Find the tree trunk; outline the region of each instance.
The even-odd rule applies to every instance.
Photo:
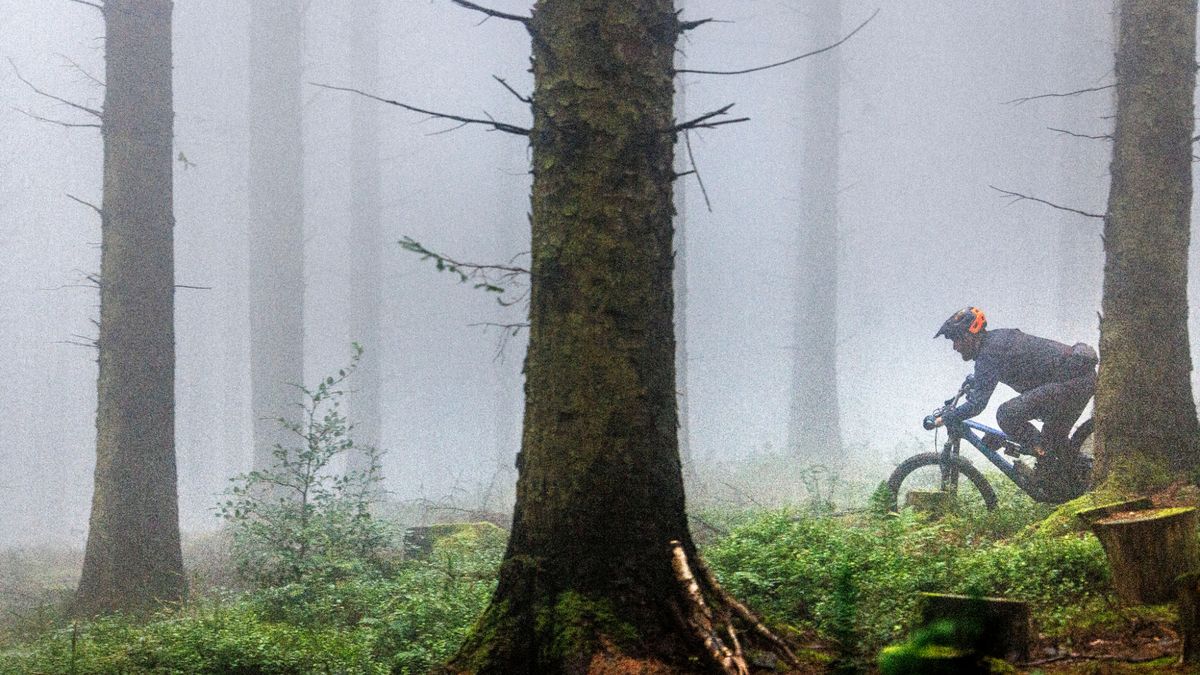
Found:
[[[251,379],[254,432],[254,469],[265,469],[274,465],[273,447],[295,442],[290,433],[280,427],[279,417],[298,421],[300,399],[296,386],[303,383],[303,323],[304,285],[302,98],[303,14],[300,0],[255,0],[251,5],[250,74],[249,108],[250,282]]]
[[[696,461],[691,446],[689,415],[687,303],[688,298],[687,255],[687,210],[685,184],[685,178],[675,184],[674,202],[676,213],[674,221],[675,263],[674,275],[675,315],[674,321],[676,344],[675,356],[677,409],[679,422],[677,435],[680,456],[685,478],[685,485],[689,492],[699,489]],[[679,82],[675,105],[678,119],[687,119],[686,89],[684,84]],[[682,174],[692,168],[679,157],[676,161],[678,173]],[[685,55],[680,50],[676,56],[678,69],[684,67]]]
[[[677,435],[672,297],[673,57],[679,26],[672,0],[538,0],[528,25],[533,37],[534,98],[530,336],[526,364],[525,424],[513,528],[495,594],[484,616],[448,668],[456,672],[509,673],[584,672],[622,663],[651,672],[696,672],[698,658],[731,672],[742,655],[724,629],[735,607],[700,565],[687,526]]]
[[[1196,467],[1197,420],[1190,380],[1191,364],[1188,335],[1187,271],[1192,187],[1193,94],[1195,86],[1195,41],[1196,0],[1124,0],[1121,5],[1117,71],[1117,113],[1111,187],[1105,224],[1105,263],[1100,346],[1101,364],[1096,396],[1097,468],[1100,478],[1112,473],[1153,483],[1164,478],[1154,467],[1178,470]]]
[[[106,87],[102,127],[104,149],[96,463],[94,493],[84,565],[73,611],[82,616],[119,611],[141,613],[183,598],[185,586],[179,535],[174,432],[174,288],[172,186],[173,134],[171,24],[171,0],[106,0],[103,9],[106,28]]]
[[[807,464],[840,465],[842,457],[837,386],[837,272],[838,250],[837,207],[839,157],[839,125],[840,57],[837,49],[808,64],[801,97],[802,150],[801,161],[798,275],[788,445],[792,454]],[[805,44],[818,45],[834,44],[841,36],[841,0],[814,0],[806,5]]]
[[[353,195],[351,233],[351,295],[350,322],[351,338],[364,348],[355,376],[356,381],[349,394],[349,403],[357,449],[346,458],[348,471],[365,471],[371,469],[369,456],[363,449],[380,447],[380,400],[382,349],[380,334],[381,281],[380,252],[385,244],[381,234],[380,165],[379,151],[380,138],[377,102],[356,96],[352,103],[352,150]],[[374,90],[378,74],[379,48],[379,0],[358,0],[354,6],[351,30],[351,58],[364,90]]]

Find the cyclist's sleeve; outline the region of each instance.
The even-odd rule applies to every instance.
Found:
[[[943,416],[944,422],[952,422],[966,420],[983,412],[999,381],[999,365],[990,358],[982,357],[976,361],[975,371],[972,386],[968,388],[965,394],[966,400],[955,409]]]

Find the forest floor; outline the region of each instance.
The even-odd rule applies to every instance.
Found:
[[[761,503],[698,508],[692,523],[704,555],[723,585],[796,642],[809,665],[803,672],[881,672],[879,655],[886,646],[905,644],[913,634],[918,593],[925,591],[1022,598],[1031,604],[1036,637],[1029,661],[992,672],[1066,674],[1200,672],[1178,665],[1181,644],[1174,605],[1123,607],[1113,593],[1105,556],[1094,535],[1061,526],[1071,519],[998,483],[1001,505],[993,512],[969,502],[953,514],[934,520],[909,513],[887,515],[867,507],[841,511],[819,498],[795,507],[769,508]],[[504,545],[503,531],[493,527],[466,531],[437,543],[425,558],[403,561],[386,573],[261,588],[234,583],[228,540],[210,535],[192,538],[186,548],[194,600],[148,622],[116,621],[80,624],[68,620],[63,610],[74,586],[81,560],[80,551],[49,547],[0,551],[0,673],[228,672],[231,663],[262,669],[253,672],[421,673],[450,656],[488,599]],[[1200,505],[1200,488],[1182,482],[1153,496],[1156,506]],[[599,673],[639,672],[637,661],[597,663]]]

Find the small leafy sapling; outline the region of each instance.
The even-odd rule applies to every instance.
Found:
[[[345,382],[356,370],[363,351],[356,342],[350,365],[311,388],[300,385],[302,414],[298,420],[278,419],[278,423],[294,435],[295,445],[275,445],[273,466],[234,477],[216,514],[230,526],[236,571],[245,580],[260,586],[274,586],[318,578],[327,579],[380,571],[393,538],[388,524],[371,516],[371,506],[383,496],[380,452],[374,448],[358,448],[352,438],[353,427],[339,408]],[[334,464],[354,450],[367,457],[366,468],[337,474]]]

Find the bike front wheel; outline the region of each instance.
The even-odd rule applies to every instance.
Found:
[[[898,511],[898,505],[903,503],[902,498],[914,490],[941,490],[942,458],[940,453],[930,452],[912,456],[899,464],[887,481],[889,503],[888,507],[890,511]],[[953,464],[952,469],[957,471],[960,477],[958,485],[962,485],[961,477],[965,477],[978,493],[987,509],[992,510],[997,506],[997,498],[993,488],[979,471],[969,462],[960,456],[955,456],[950,459]]]

